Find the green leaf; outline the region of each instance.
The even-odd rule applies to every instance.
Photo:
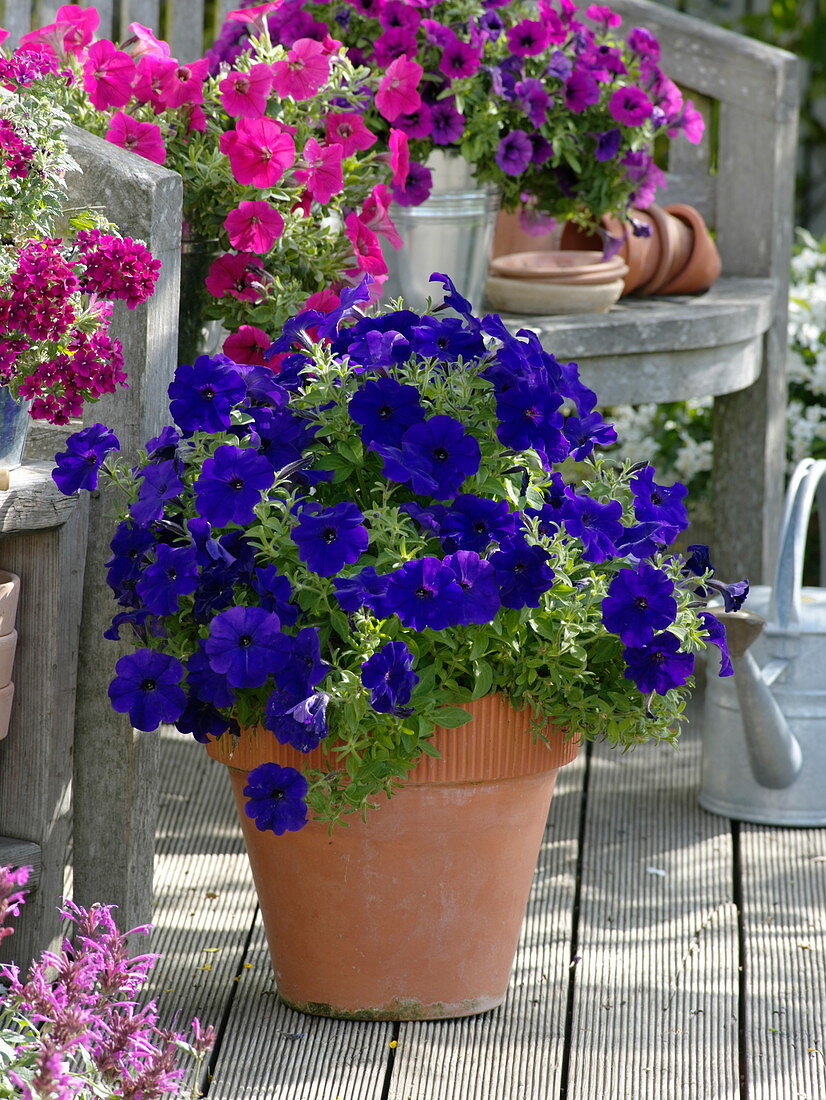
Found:
[[[472,699],[478,699],[488,694],[493,682],[493,670],[490,664],[484,661],[474,662],[474,674],[475,678]]]
[[[451,706],[445,706],[439,708],[435,715],[438,725],[448,729],[457,728],[466,724],[472,720],[472,716],[465,710],[459,707]]]

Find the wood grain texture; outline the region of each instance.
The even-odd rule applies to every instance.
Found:
[[[51,477],[52,463],[42,462],[27,463],[11,471],[9,489],[0,493],[0,536],[26,531],[43,530],[60,526],[69,520],[77,505],[78,496],[63,496]]]
[[[560,770],[517,954],[508,997],[504,1005],[491,1013],[455,1021],[447,1025],[441,1022],[409,1023],[401,1025],[387,1100],[478,1100],[557,1097],[561,1083],[578,842],[578,832],[585,758],[581,752],[578,760]]]
[[[167,0],[167,15],[169,39],[173,55],[183,62],[192,61],[203,56],[207,44],[207,38],[211,42],[215,35],[211,33],[212,28],[205,30],[204,0]]]
[[[780,1096],[818,1100],[826,1095],[826,829],[777,829],[743,824],[740,833],[742,860],[742,912],[746,944],[745,972],[747,993],[746,1032],[746,1059],[750,1100],[775,1100]]]
[[[736,912],[732,901],[731,846],[728,823],[703,812],[694,804],[700,747],[698,737],[688,734],[679,752],[666,745],[641,747],[624,756],[597,746],[592,762],[585,841],[571,1051],[570,1096],[577,1100],[604,1095],[641,1100],[696,1096],[708,1100],[739,1100],[737,1049],[738,973]]]
[[[30,893],[37,889],[40,877],[42,862],[42,851],[40,845],[30,842],[4,836],[0,836],[0,867],[7,867],[18,868],[24,866],[30,867],[30,874],[25,886],[25,893]]]

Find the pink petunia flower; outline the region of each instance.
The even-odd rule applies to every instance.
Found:
[[[375,105],[382,116],[389,121],[393,121],[398,115],[409,114],[417,110],[421,102],[421,97],[417,89],[424,71],[419,64],[404,57],[400,57],[390,63],[385,74],[382,78],[375,96]]]
[[[137,75],[133,88],[133,95],[139,102],[151,105],[156,114],[162,113],[166,109],[165,84],[169,73],[177,69],[177,61],[171,58],[159,56],[155,54],[147,53],[138,59],[136,71]]]
[[[283,232],[285,223],[280,213],[267,202],[262,200],[244,200],[228,214],[224,222],[230,242],[235,249],[262,254],[267,253]]]
[[[0,46],[9,36],[9,32],[0,26]]]
[[[176,65],[166,70],[161,78],[161,94],[167,107],[173,109],[178,108],[186,104],[199,104],[203,102],[203,85],[208,72],[209,61],[204,58],[186,65]]]
[[[298,101],[309,99],[315,96],[328,79],[330,71],[330,62],[322,44],[313,39],[302,38],[297,40],[289,51],[286,58],[276,62],[272,65],[273,79],[273,89],[282,98],[289,96]]]
[[[250,7],[235,9],[226,15],[225,20],[229,22],[244,22],[252,25],[255,33],[259,34],[263,32],[267,15],[282,7],[283,0],[271,0],[268,2]]]
[[[83,69],[83,84],[93,106],[99,110],[104,110],[110,107],[120,107],[126,104],[132,96],[132,89],[136,74],[135,65],[131,57],[116,48],[110,41],[103,39],[94,43],[89,50]]]
[[[262,366],[268,365],[263,353],[273,341],[262,329],[249,325],[241,325],[238,330],[227,337],[223,345],[223,353],[236,363],[249,365]]]
[[[304,182],[313,199],[323,205],[329,202],[332,197],[340,193],[344,186],[342,167],[342,147],[337,144],[322,146],[316,139],[311,137],[306,144],[303,154],[303,159],[308,168],[295,171],[295,178],[300,182]]]
[[[360,214],[361,223],[375,233],[383,235],[397,249],[402,248],[403,242],[388,212],[389,205],[392,201],[392,195],[388,187],[383,184],[377,184],[364,202]]]
[[[687,100],[675,122],[674,128],[668,130],[669,137],[676,137],[681,130],[686,138],[691,144],[699,144],[705,131],[705,122],[701,113],[695,106],[691,100]]]
[[[549,31],[544,21],[524,19],[507,30],[508,45],[512,53],[519,57],[535,56],[543,52],[550,43]]]
[[[339,306],[340,302],[340,298],[336,291],[330,287],[325,287],[320,291],[316,292],[308,297],[305,302],[303,308],[305,310],[313,309],[325,312],[331,312]]]
[[[328,114],[325,123],[325,136],[328,144],[335,143],[341,145],[344,157],[349,157],[358,150],[365,150],[373,146],[377,140],[376,136],[368,129],[360,115],[354,112]]]
[[[639,126],[652,115],[653,105],[646,93],[636,86],[626,86],[616,90],[611,97],[608,106],[611,116],[617,121],[628,126]]]
[[[391,128],[389,136],[390,163],[392,175],[391,182],[394,186],[402,186],[408,177],[410,163],[409,144],[407,134],[396,128]]]
[[[250,72],[231,71],[219,84],[222,104],[228,115],[235,117],[258,118],[266,113],[268,96],[272,86],[272,72],[269,64],[259,63],[252,66]]]
[[[145,123],[133,118],[121,109],[111,118],[109,128],[106,134],[106,140],[123,148],[134,152],[155,163],[164,164],[166,157],[166,151],[159,126],[151,123]]]
[[[604,5],[591,4],[585,11],[585,16],[597,23],[602,24],[604,28],[614,28],[620,26],[622,22],[621,16],[610,8]]]
[[[212,296],[218,298],[229,296],[239,300],[258,301],[262,296],[260,286],[253,285],[259,283],[263,270],[259,259],[254,253],[240,252],[225,254],[217,258],[212,264],[205,282],[207,289]]]
[[[65,4],[60,7],[56,14],[56,24],[63,37],[63,48],[66,54],[72,54],[78,57],[83,57],[87,48],[91,43],[100,21],[100,16],[95,8],[85,8],[77,4]]]
[[[295,145],[292,136],[273,120],[266,117],[257,119],[240,118],[234,131],[225,132],[220,139],[220,149],[228,157],[234,177],[237,182],[261,188],[273,186],[295,162]]]
[[[137,60],[142,56],[170,57],[170,47],[168,43],[158,38],[151,29],[133,21],[129,26],[130,35],[134,41],[130,44],[129,51],[130,55]]]
[[[352,244],[359,270],[377,276],[386,275],[388,271],[377,235],[364,224],[354,211],[345,218],[345,233]]]

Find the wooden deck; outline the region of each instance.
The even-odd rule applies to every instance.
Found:
[[[826,830],[783,829],[733,824],[698,808],[699,740],[690,730],[679,748],[648,746],[623,756],[597,746],[562,771],[554,799],[507,1002],[499,1011],[461,1021],[407,1024],[349,1023],[307,1017],[282,1007],[276,996],[253,891],[224,769],[180,734],[164,735],[162,816],[157,859],[154,949],[162,953],[153,990],[164,1017],[183,1025],[194,1015],[218,1028],[219,1039],[204,1087],[211,1100],[684,1100],[824,1100],[826,1093]]]

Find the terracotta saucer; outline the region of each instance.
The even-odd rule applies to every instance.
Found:
[[[607,311],[620,297],[623,287],[622,277],[607,283],[588,286],[505,278],[491,274],[486,283],[486,299],[495,310],[520,314],[534,314],[538,315],[559,314],[599,313]]]
[[[606,266],[600,271],[580,271],[573,269],[569,272],[563,271],[556,275],[545,275],[517,281],[543,284],[572,285],[601,285],[619,279],[624,279],[629,270],[628,265],[624,263],[616,265]]]
[[[618,269],[624,263],[620,257],[613,257],[609,260],[603,260],[601,251],[593,250],[584,251],[576,250],[552,250],[515,253],[494,258],[490,263],[490,272],[500,277],[528,279],[560,277],[564,274],[602,273]]]

